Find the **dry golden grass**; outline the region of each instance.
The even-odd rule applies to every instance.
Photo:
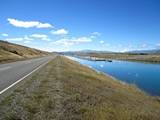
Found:
[[[7,42],[1,41],[0,42],[0,62],[4,62],[13,60],[17,60],[21,59],[30,58],[41,56],[48,55],[49,53],[42,51],[31,48],[26,47],[19,45]]]
[[[160,101],[156,98],[152,97],[141,91],[137,88],[131,85],[123,84],[118,81],[111,78],[101,73],[97,73],[97,72],[87,67],[83,66],[78,63],[63,57],[58,56],[52,61],[37,73],[30,79],[26,81],[23,85],[19,86],[12,94],[4,99],[0,104],[0,118],[8,120],[54,120],[52,119],[61,120],[159,120],[160,116]]]

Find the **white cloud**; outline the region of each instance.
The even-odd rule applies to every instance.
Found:
[[[29,36],[28,35],[24,35],[24,37],[16,37],[10,38],[6,38],[7,41],[24,41],[24,43],[30,43],[28,42],[36,39],[47,41],[51,41],[50,40],[47,35],[43,34],[33,34]]]
[[[102,44],[105,42],[102,40],[99,42]]]
[[[57,35],[64,35],[68,34],[68,31],[64,29],[60,29],[56,31],[51,31],[52,34]]]
[[[98,36],[102,35],[98,32],[94,32],[91,34]]]
[[[147,44],[142,44],[141,46],[142,48],[146,48],[147,46]]]
[[[51,24],[47,23],[40,23],[39,21],[39,25],[38,23],[37,28],[53,28],[53,26]]]
[[[9,23],[16,27],[30,28],[32,27],[41,28],[53,28],[53,26],[51,24],[47,23],[42,23],[38,21],[21,21],[16,19],[8,18],[7,21],[8,19]]]
[[[24,41],[25,44],[27,44],[31,42],[32,41]]]
[[[42,38],[41,40],[47,41],[51,41],[51,39],[49,38]]]
[[[59,45],[67,47],[79,44],[83,44],[87,43],[92,42],[92,39],[91,39],[87,37],[80,37],[78,38],[65,39],[61,39],[54,42],[52,42],[52,44]]]
[[[38,39],[47,41],[51,41],[50,40],[47,35],[43,34],[33,34],[29,36],[36,39]]]
[[[26,35],[23,37],[16,37],[10,38],[6,38],[7,41],[24,41],[24,40],[28,41],[35,40],[33,38],[29,37]]]
[[[32,34],[31,37],[38,38],[46,38],[48,36],[44,34]]]
[[[8,38],[5,40],[10,41],[23,41],[25,39],[23,38]]]
[[[90,37],[91,39],[95,39],[97,37],[92,35]]]
[[[26,35],[24,36],[24,40],[30,41],[28,40],[35,40],[33,38],[29,37]]]
[[[101,34],[98,32],[93,32],[92,34],[91,32],[90,38],[93,39],[94,39],[100,36]]]
[[[4,33],[0,34],[5,37],[8,37],[8,34]]]
[[[130,51],[131,50],[127,48],[125,48],[121,50],[118,52],[123,52],[121,53],[126,52]]]

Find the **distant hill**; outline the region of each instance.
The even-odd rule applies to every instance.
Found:
[[[41,56],[47,55],[50,53],[46,52],[32,48],[26,47],[24,46],[11,43],[8,43],[10,42],[0,40],[0,62],[4,61],[13,60],[21,59],[30,58]]]
[[[160,49],[154,49],[150,50],[141,50],[129,51],[126,53],[145,53],[148,54],[146,53],[151,54],[160,54]]]
[[[59,52],[60,54],[69,55],[77,55],[81,54],[82,55],[90,53],[115,53],[110,51],[105,51],[91,50],[81,50],[79,51],[69,51],[63,52]]]
[[[80,51],[76,51],[78,52],[91,53],[114,53],[110,51],[106,51],[94,50],[82,50]]]
[[[90,56],[97,54],[95,55],[99,54],[98,55],[102,54],[100,55],[113,54],[130,54],[133,55],[131,54],[135,55],[133,54],[138,55],[155,54],[160,54],[160,49],[155,49],[151,50],[139,50],[124,52],[125,53],[119,52],[105,51],[91,50],[87,50],[73,51],[59,52],[58,53],[65,55],[74,55],[81,56],[85,56],[92,55]]]

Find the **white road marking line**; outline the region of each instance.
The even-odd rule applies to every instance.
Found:
[[[7,67],[0,68],[0,72],[1,71],[7,70],[11,68],[11,66],[7,66]]]
[[[1,91],[0,90],[0,95],[15,85],[30,75],[42,67],[47,64],[50,60],[46,62],[35,69],[28,74],[23,77],[14,83],[10,85],[10,86],[6,88]]]

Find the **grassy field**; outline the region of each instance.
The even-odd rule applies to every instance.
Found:
[[[89,53],[82,53],[80,52],[78,53],[79,52],[73,54],[76,55],[83,57],[94,57],[108,59],[114,59],[121,60],[134,61],[145,62],[156,63],[160,63],[160,54],[139,54],[123,53],[91,53],[93,52]]]
[[[14,61],[23,59],[37,57],[47,55],[50,53],[42,51],[27,47],[11,43],[3,41],[0,40],[0,62]]]
[[[60,56],[58,56],[37,73],[33,75],[31,79],[26,80],[26,82],[13,91],[13,93],[0,102],[0,119],[3,120],[159,120],[160,116],[160,99],[158,98],[152,97],[141,91],[133,85],[124,84],[105,75],[97,72],[87,67],[83,66],[76,62]]]

